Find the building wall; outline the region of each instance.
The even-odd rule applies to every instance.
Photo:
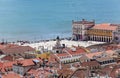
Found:
[[[111,30],[106,30],[94,29],[90,29],[87,31],[88,39],[88,40],[97,41],[107,42],[111,42],[113,39],[113,31]]]
[[[106,42],[113,42],[113,40],[115,40],[117,38],[116,42],[120,42],[120,26],[117,24],[110,24],[110,26],[114,26],[118,26],[117,30],[113,30],[115,31],[111,30],[113,28],[115,27],[113,27],[110,29],[108,27],[109,30],[106,29],[106,31],[103,27],[103,29],[92,29],[93,26],[95,26],[95,22],[93,20],[92,22],[88,21],[87,21],[83,19],[82,21],[72,21],[72,36],[73,40],[82,40],[80,41],[85,40],[97,41]]]
[[[90,60],[87,56],[83,55],[83,56],[79,58],[81,63],[90,61]]]
[[[74,21],[76,22],[72,21],[72,27],[73,39],[76,40],[86,40],[86,37],[87,29],[92,27],[93,25],[94,27],[94,21],[90,22],[92,21],[87,21],[83,19],[82,21]]]
[[[23,75],[33,66],[25,66],[27,67],[17,65],[13,65],[13,71],[18,74]]]
[[[104,67],[105,66],[112,64],[116,64],[116,62],[113,58],[113,60],[108,60],[100,62],[98,61],[101,65],[102,66]]]
[[[58,56],[54,54],[57,61],[61,62],[62,63],[66,63],[77,62],[81,59],[79,58],[83,55],[79,54],[74,56],[64,56],[58,57]]]
[[[19,66],[13,65],[13,70],[15,73],[23,75],[25,72],[24,73],[24,68]]]
[[[112,31],[110,30],[105,30],[95,29],[91,29],[87,31],[88,35],[91,35],[102,36],[112,37]]]
[[[43,58],[45,59],[50,58],[50,53],[48,52],[41,54],[36,54],[36,58],[40,58],[38,57]]]
[[[76,40],[84,40],[85,38],[85,31],[86,33],[85,29],[85,25],[81,24],[73,24],[73,35],[74,35]]]
[[[73,57],[72,55],[72,57],[61,59],[59,60],[63,63],[65,63],[76,62],[80,60],[78,59],[82,56],[75,56]]]

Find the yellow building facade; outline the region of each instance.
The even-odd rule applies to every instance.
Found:
[[[109,42],[112,42],[113,38],[113,33],[117,28],[118,27],[111,24],[99,24],[97,25],[92,28],[88,30],[87,29],[87,34],[86,35],[88,36],[88,40],[95,41]]]
[[[50,53],[48,52],[40,54],[36,54],[36,57],[39,58],[45,59],[49,59],[50,55]]]

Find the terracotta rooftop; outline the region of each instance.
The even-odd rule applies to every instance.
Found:
[[[57,57],[67,56],[71,56],[67,53],[60,53],[55,55],[59,56]]]
[[[0,44],[0,49],[4,49],[5,47],[5,46]]]
[[[32,75],[36,78],[48,78],[49,75],[53,73],[50,72],[50,68],[46,68],[48,67],[44,68],[44,70],[40,68],[38,69],[32,69],[28,71],[29,76],[26,76],[30,78],[30,75]]]
[[[74,71],[71,70],[67,68],[63,68],[65,69],[58,70],[58,74],[60,75],[60,78],[62,78],[62,76],[65,76],[66,78],[70,78],[69,77]]]
[[[17,47],[19,45],[11,44],[0,44],[0,49],[4,49],[10,47]]]
[[[87,56],[90,60],[91,58],[92,60],[93,56],[98,56],[102,54],[102,52],[93,52],[95,53],[91,53],[84,55]]]
[[[0,65],[0,70],[1,72],[5,72],[7,68],[8,69],[12,69],[13,64],[17,63],[15,62],[17,61],[13,61],[11,62],[1,62]]]
[[[79,70],[75,71],[72,75],[71,78],[75,78],[73,77],[78,78],[85,78],[86,76],[87,71],[85,70]]]
[[[120,66],[119,65],[111,64],[113,65],[108,65],[100,69],[96,70],[96,73],[100,75],[101,76],[105,76],[107,74],[112,78],[117,78],[115,77],[119,74],[120,70]]]
[[[77,55],[86,53],[86,51],[82,48],[78,47],[74,47],[75,51],[74,51],[70,48],[65,48],[63,51],[63,53],[56,54],[58,57],[65,56]],[[66,53],[66,51],[67,51],[67,52]]]
[[[34,51],[36,50],[28,46],[10,46],[12,47],[7,47],[3,49],[2,48],[3,53],[7,53],[5,54],[10,53],[22,53],[30,51]]]
[[[3,75],[2,78],[21,78],[21,76],[15,73],[10,73]]]
[[[116,52],[112,50],[108,50],[104,53],[107,53],[107,55],[111,56]]]
[[[3,64],[4,63],[0,62],[0,70],[2,68]]]
[[[21,64],[21,66],[28,66],[35,65],[33,61],[33,59],[27,59],[23,60],[17,61],[17,64]]]
[[[14,57],[9,55],[6,56],[0,59],[3,61],[14,61]]]
[[[106,23],[102,23],[104,24],[97,24],[91,28],[93,29],[97,29],[108,30],[116,30],[117,28],[117,26],[112,24]]]
[[[40,77],[39,76],[39,72],[37,70],[33,69],[29,70],[27,73],[31,75],[26,77],[30,77],[32,75],[36,78]]]
[[[41,59],[37,58],[33,59],[27,59],[15,61],[7,62],[0,62],[0,70],[1,72],[5,72],[7,68],[8,69],[12,69],[13,64],[16,65],[21,64],[21,66],[28,66],[35,65],[35,62],[34,64],[33,60],[37,60],[41,61]]]
[[[111,57],[115,52],[112,50],[108,50],[104,52],[96,52],[85,54],[85,56],[86,56],[90,59],[91,59],[95,56],[102,56],[100,55],[104,54]]]
[[[29,66],[34,65],[36,64],[32,61],[34,60],[38,60],[39,62],[42,61],[41,59],[37,58],[33,59],[30,59],[18,60],[16,64],[16,65],[21,64],[21,66]]]
[[[83,62],[81,65],[84,67],[88,67],[86,66],[90,67],[95,66],[100,66],[100,64],[96,61],[90,61],[88,62]]]
[[[56,62],[54,55],[55,54],[50,54],[50,55],[49,59],[48,59],[51,64],[51,62],[54,63]]]
[[[120,65],[116,65],[116,67],[115,65],[110,73],[110,76],[113,78],[114,78],[120,74]],[[119,77],[118,76],[118,78],[119,78]]]
[[[82,48],[80,47],[73,47],[77,50],[76,51],[68,50],[68,52],[72,55],[79,54],[83,54],[87,52]]]

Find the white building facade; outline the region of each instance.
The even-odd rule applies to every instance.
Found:
[[[93,25],[94,27],[95,22],[93,21],[87,21],[83,19],[82,21],[72,21],[72,31],[73,35],[72,33],[73,37],[73,40],[82,40],[80,41],[85,40],[86,40],[87,36],[86,37],[87,29],[92,27]]]

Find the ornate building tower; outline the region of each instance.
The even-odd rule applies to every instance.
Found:
[[[61,47],[60,40],[59,36],[57,36],[56,41],[56,46],[55,44],[56,48],[60,48]]]
[[[56,41],[56,43],[54,47],[53,48],[53,49],[55,53],[59,53],[62,52],[63,47],[61,45],[59,36],[57,36]]]
[[[81,20],[83,21],[74,21],[73,19],[72,24],[72,33],[73,37],[72,35],[73,40],[87,40],[87,35],[86,34],[88,29],[94,26],[95,22],[94,20],[92,21],[87,21],[84,19]]]

